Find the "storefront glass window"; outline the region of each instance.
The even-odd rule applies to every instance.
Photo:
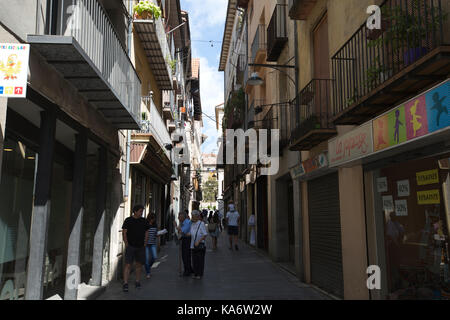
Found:
[[[28,257],[29,247],[29,240],[33,201],[34,180],[35,176],[36,153],[22,143],[6,138],[4,145],[2,172],[0,188],[0,300],[17,299],[24,299]]]
[[[375,171],[375,199],[380,212],[376,213],[383,215],[384,223],[384,242],[389,292],[389,299],[450,299],[449,258],[449,211],[450,198],[449,157],[437,157],[401,163]]]
[[[44,298],[48,298],[57,294],[62,298],[64,297],[67,257],[67,252],[68,240],[70,233],[70,216],[72,193],[72,176],[73,168],[68,164],[63,164],[58,162],[54,162],[53,169],[51,196],[51,208],[48,232],[48,238],[45,262],[44,285]]]

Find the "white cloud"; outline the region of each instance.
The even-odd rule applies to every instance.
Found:
[[[200,36],[209,28],[215,27],[224,26],[228,0],[184,0],[185,5],[189,8],[189,17],[192,40]]]
[[[223,73],[218,72],[216,64],[211,66],[206,58],[200,56],[200,91],[202,103],[202,111],[209,116],[215,119],[215,107],[223,102],[224,98],[223,77]],[[217,149],[217,142],[218,134],[215,123],[205,115],[202,115],[204,127],[203,131],[208,137],[201,149],[206,153],[211,152],[215,149]]]

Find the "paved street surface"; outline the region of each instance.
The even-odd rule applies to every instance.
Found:
[[[123,293],[121,283],[117,281],[112,282],[104,294],[100,296],[98,300],[255,300],[259,299],[286,300],[308,300],[329,299],[324,294],[300,282],[296,277],[280,268],[267,257],[247,245],[240,243],[239,251],[232,251],[228,249],[227,239],[222,232],[217,251],[211,250],[211,241],[208,236],[207,250],[205,261],[205,273],[202,280],[196,280],[189,277],[179,277],[178,268],[178,248],[173,241],[162,247],[159,257],[152,270],[152,279],[142,279],[142,289],[136,290],[134,286],[134,274],[130,278],[129,285],[130,289],[128,293]]]

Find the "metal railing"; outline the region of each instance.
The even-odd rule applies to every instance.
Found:
[[[331,93],[333,82],[333,80],[327,79],[314,79],[303,88],[291,104],[289,113],[291,132],[291,138],[297,139],[305,135],[312,130],[321,129],[331,129],[335,127],[331,122]],[[299,108],[296,107],[298,102]]]
[[[66,36],[70,36],[75,39],[106,81],[113,92],[138,123],[140,118],[140,98],[141,83],[124,47],[122,45],[109,18],[101,5],[95,0],[60,0],[60,10],[57,15],[57,22],[56,35]]]
[[[252,61],[254,62],[256,58],[258,51],[262,50],[266,50],[267,46],[266,27],[264,24],[259,24],[261,25],[258,25],[254,39],[252,43]]]
[[[142,99],[143,108],[149,110],[149,120],[142,120],[141,125],[142,123],[141,130],[135,132],[137,133],[144,134],[151,134],[154,136],[158,143],[165,152],[168,158],[170,159],[170,153],[163,147],[167,144],[171,144],[171,138],[166,126],[166,125],[161,116],[151,97],[145,96]]]
[[[273,13],[271,20],[267,29],[267,48],[268,56],[271,61],[276,61],[281,52],[282,46],[288,41],[287,28],[287,16],[286,12],[287,6],[286,4],[277,4]]]
[[[345,44],[332,58],[332,67],[336,85],[333,92],[333,114],[335,115],[356,104],[365,96],[435,48],[443,44],[444,28],[444,13],[441,0],[386,0],[381,7],[382,15],[382,29],[369,30],[365,22]]]

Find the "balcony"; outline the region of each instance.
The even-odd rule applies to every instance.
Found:
[[[387,0],[382,6],[383,17],[382,30],[369,30],[365,22],[336,54],[332,59],[333,72],[336,83],[333,93],[333,122],[338,125],[347,125],[360,124],[415,95],[420,91],[434,85],[447,78],[450,71],[450,43],[444,41],[444,30],[449,30],[447,15],[441,0],[413,0],[401,1]]]
[[[337,131],[331,121],[331,89],[334,81],[327,79],[313,79],[297,96],[291,104],[289,114],[291,122],[290,128],[292,128],[290,142],[290,151],[307,151],[336,135]]]
[[[175,111],[176,106],[175,105],[175,99],[174,92],[165,90],[163,92],[163,115],[165,119],[174,120],[174,116],[173,115]]]
[[[289,0],[289,17],[294,20],[306,20],[308,16],[316,4],[318,0]]]
[[[121,44],[112,24],[107,15],[104,8],[95,0],[73,0],[67,7],[65,11],[59,10],[50,13],[57,19],[51,23],[49,34],[37,35],[28,35],[27,42],[45,58],[49,64],[53,65],[81,94],[118,129],[138,129],[140,125],[140,97],[141,83],[125,49]]]
[[[259,63],[263,61],[265,59],[267,50],[266,26],[262,24],[257,27],[257,28],[251,49],[252,55],[251,59],[253,63]]]
[[[250,0],[237,0],[237,7],[245,10],[246,9],[247,9],[249,1]]]
[[[149,110],[149,120],[141,120],[141,130],[137,130],[132,132],[133,142],[141,142],[150,143],[154,145],[157,150],[164,150],[165,153],[168,159],[171,159],[169,151],[166,150],[164,146],[167,144],[172,144],[171,138],[165,123],[152,100],[150,97],[142,97],[142,110]]]
[[[268,27],[267,32],[267,61],[276,62],[278,59],[285,45],[288,41],[287,29],[286,18],[286,13],[287,5],[277,4]]]
[[[262,121],[260,118],[261,113],[264,111],[265,101],[264,99],[255,99],[250,103],[250,107],[248,111],[248,128],[261,129],[263,128]]]
[[[134,30],[138,36],[144,49],[153,73],[161,90],[173,90],[173,71],[171,67],[172,61],[174,60],[173,51],[169,45],[169,41],[172,45],[172,38],[168,39],[162,20],[153,18],[144,20],[136,19],[133,20]]]

